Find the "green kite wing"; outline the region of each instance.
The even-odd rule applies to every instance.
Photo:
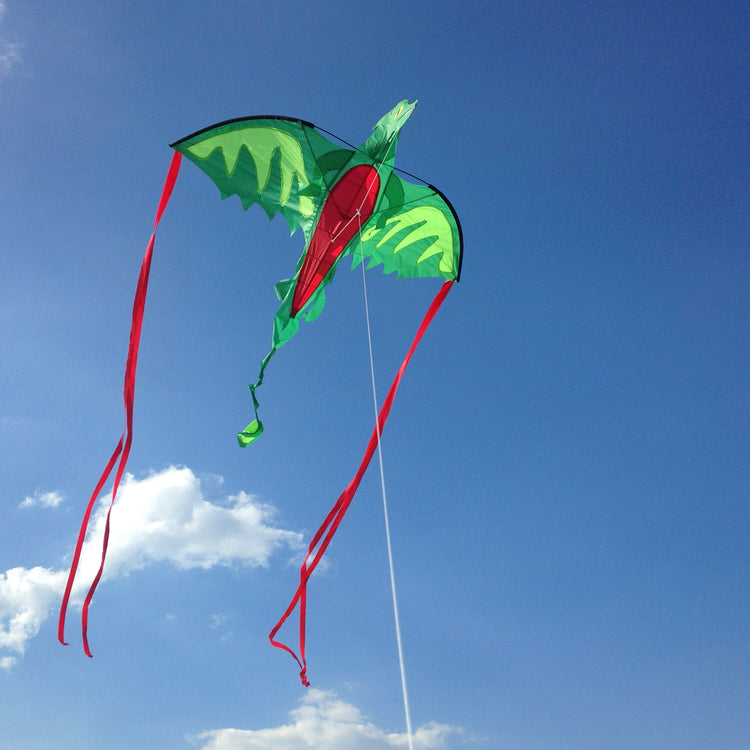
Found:
[[[261,116],[229,120],[199,131],[172,144],[172,148],[181,153],[206,173],[219,188],[222,198],[238,195],[245,210],[257,202],[271,219],[279,212],[284,216],[292,233],[301,226],[308,241],[311,235],[316,211],[325,193],[327,184],[350,158],[353,152],[331,143],[309,123],[297,119]]]
[[[460,274],[462,241],[460,225],[452,206],[437,188],[427,185],[417,185],[406,181],[393,172],[390,176],[378,207],[362,231],[360,247],[356,250],[353,267],[369,256],[368,268],[382,264],[385,275],[396,271],[398,278],[439,277],[456,281]]]

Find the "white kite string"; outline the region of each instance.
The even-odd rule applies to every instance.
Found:
[[[387,499],[384,474],[379,417],[379,407],[377,397],[368,299],[364,258],[363,254],[360,260],[362,271],[364,303],[370,364],[373,401],[375,416],[376,434],[385,527],[387,550],[395,625],[398,655],[409,750],[413,750],[412,730],[405,667],[402,644],[400,624],[390,532]],[[361,222],[360,225],[360,248],[362,248],[361,237]]]

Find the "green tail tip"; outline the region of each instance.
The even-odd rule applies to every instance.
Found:
[[[262,423],[259,419],[255,419],[243,430],[237,436],[239,445],[242,447],[246,447],[255,441],[263,432],[264,428]]]

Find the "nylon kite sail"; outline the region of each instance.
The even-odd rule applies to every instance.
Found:
[[[444,281],[421,324],[383,404],[360,467],[313,538],[300,572],[300,584],[289,606],[270,634],[272,644],[289,652],[299,662],[301,679],[306,685],[305,634],[306,584],[341,522],[378,443],[399,384],[413,352],[462,269],[462,234],[457,214],[443,194],[431,184],[408,181],[393,164],[401,128],[417,106],[404,99],[376,123],[370,136],[358,147],[338,145],[325,136],[330,134],[304,120],[286,117],[256,116],[225,121],[201,130],[171,144],[175,150],[137,285],[125,378],[125,429],[86,508],[60,612],[58,638],[64,644],[65,615],[88,523],[95,501],[113,470],[117,467],[110,505],[111,511],[132,443],[132,411],[139,340],[156,229],[174,187],[182,155],[198,166],[217,186],[223,199],[237,194],[244,209],[258,203],[270,218],[281,212],[292,234],[301,227],[305,245],[292,276],[275,284],[280,304],[274,317],[271,348],[261,362],[256,380],[250,385],[254,418],[237,436],[241,446],[251,445],[263,432],[257,393],[272,355],[298,332],[301,319],[312,323],[321,313],[325,300],[325,288],[332,280],[343,257],[351,256],[353,267],[365,262],[367,270],[380,265],[384,274],[395,273],[397,278],[436,277]],[[298,604],[300,611],[300,656],[274,636]],[[83,650],[90,656],[87,638],[88,607],[103,570],[109,531],[108,514],[103,545],[101,565],[82,607]]]

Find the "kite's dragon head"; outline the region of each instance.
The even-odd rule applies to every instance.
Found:
[[[372,135],[366,140],[364,147],[371,158],[374,162],[384,162],[393,157],[395,150],[400,130],[416,106],[417,102],[411,103],[407,100],[403,100],[377,122],[373,129]]]

